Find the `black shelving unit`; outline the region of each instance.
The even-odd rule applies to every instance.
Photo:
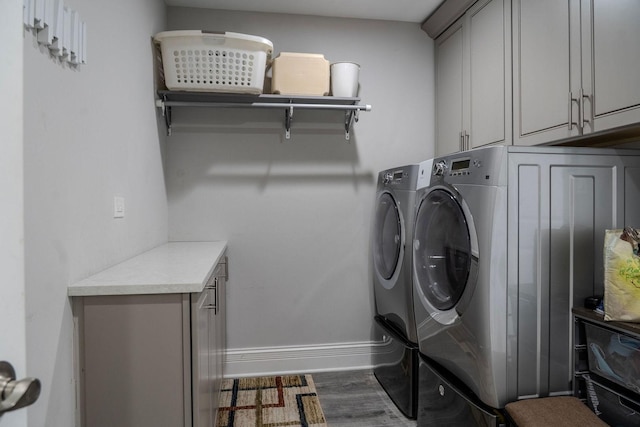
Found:
[[[640,375],[635,374],[635,368],[640,373],[640,324],[621,322],[604,321],[604,316],[589,309],[579,307],[573,309],[574,321],[574,394],[587,403],[598,416],[610,425],[640,425]]]

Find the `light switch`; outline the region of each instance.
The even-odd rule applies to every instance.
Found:
[[[125,204],[124,197],[118,196],[114,196],[114,218],[124,218],[125,214]]]

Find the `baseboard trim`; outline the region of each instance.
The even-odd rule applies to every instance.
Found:
[[[268,347],[258,348],[228,349],[226,353],[225,376],[231,378],[318,372],[331,371],[372,369],[372,357],[374,353],[386,353],[388,348],[391,344],[388,339],[384,341],[375,341],[289,347]]]

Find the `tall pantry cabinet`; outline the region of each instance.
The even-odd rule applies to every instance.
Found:
[[[479,0],[468,11],[435,40],[436,86],[436,152],[437,156],[495,143],[511,144],[511,97],[511,0]]]
[[[640,50],[637,45],[640,38],[640,3],[636,0],[514,0],[513,7],[514,143],[518,145],[532,145],[552,142],[559,139],[578,136],[640,122],[640,88],[636,71],[640,63]]]

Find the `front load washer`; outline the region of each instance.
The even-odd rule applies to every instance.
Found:
[[[413,244],[414,303],[419,349],[422,354],[466,385],[473,398],[492,408],[503,408],[506,403],[524,398],[572,393],[573,358],[571,307],[582,304],[585,297],[603,293],[603,241],[605,229],[640,223],[640,151],[584,148],[492,146],[434,159],[431,185],[416,194],[416,221]]]
[[[386,170],[379,173],[372,238],[373,285],[376,314],[374,319],[378,337],[383,338],[386,343],[380,350],[373,353],[374,374],[399,409],[409,418],[415,418],[417,397],[418,351],[415,323],[412,284],[412,264],[411,247],[415,210],[415,197],[418,187],[427,186],[430,180],[432,162],[429,160],[421,163]]]

